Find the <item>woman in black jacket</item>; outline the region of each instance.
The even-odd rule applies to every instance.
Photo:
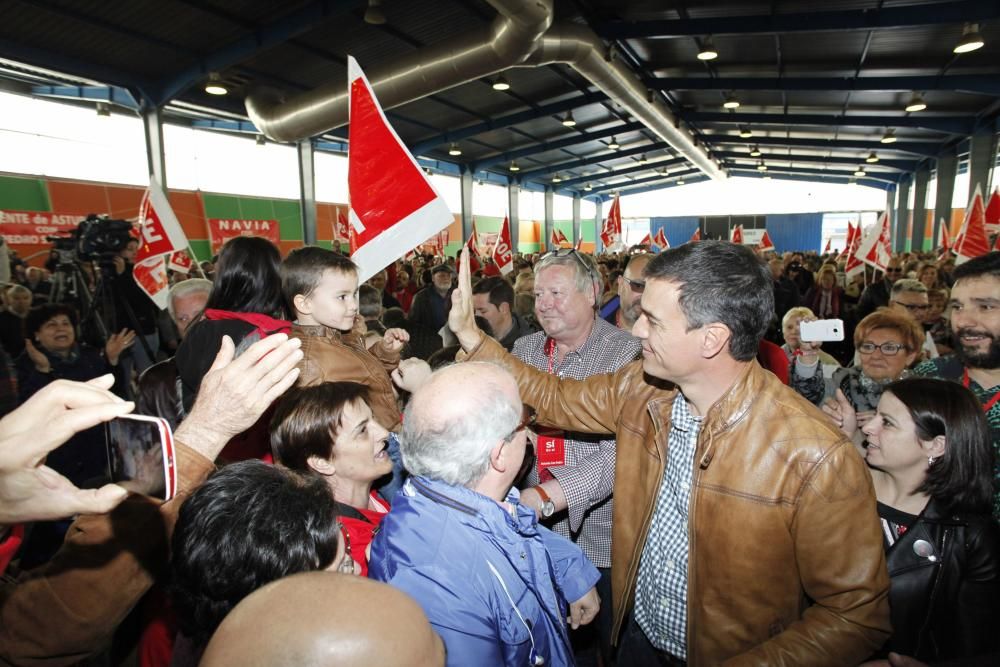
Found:
[[[876,415],[861,429],[867,438],[866,459],[872,470],[891,583],[889,596],[893,633],[883,650],[911,656],[925,662],[962,661],[998,651],[1000,635],[1000,530],[991,515],[994,454],[983,408],[971,392],[955,382],[925,378],[909,378],[887,385],[879,401]]]

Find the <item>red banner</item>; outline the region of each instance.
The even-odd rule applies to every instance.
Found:
[[[207,220],[213,251],[217,253],[226,240],[240,236],[255,236],[265,238],[278,246],[280,239],[280,227],[277,220],[260,220],[220,219],[211,218]]]
[[[52,235],[63,236],[75,230],[80,222],[85,218],[85,214],[69,214],[61,213],[2,210],[0,214],[0,233],[10,245],[42,245],[47,243],[46,237]]]

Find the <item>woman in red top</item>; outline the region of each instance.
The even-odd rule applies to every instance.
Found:
[[[330,382],[289,391],[279,404],[271,423],[271,443],[275,460],[293,470],[319,475],[325,479],[334,498],[343,528],[348,552],[355,562],[361,575],[367,576],[370,544],[381,521],[389,510],[389,504],[371,489],[375,481],[391,472],[392,463],[387,450],[388,430],[375,421],[367,400],[368,388],[364,385],[352,382]]]

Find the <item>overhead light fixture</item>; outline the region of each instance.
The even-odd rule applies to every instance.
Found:
[[[883,137],[881,138],[880,143],[885,144],[889,144],[896,143],[897,139],[894,132],[894,129],[890,128],[886,130],[886,131]]]
[[[865,161],[866,163],[871,164],[878,163],[879,159],[877,155],[874,151],[872,151]]]
[[[649,162],[648,161],[645,154],[641,154],[639,159],[638,160],[638,164],[643,165],[647,164]]]
[[[368,0],[368,6],[363,18],[364,22],[371,25],[381,25],[385,24],[387,20],[385,15],[381,8],[382,0]]]
[[[452,142],[449,147],[448,152],[449,156],[461,156],[462,152],[457,143]]]
[[[213,72],[209,74],[209,78],[204,87],[204,91],[209,94],[219,96],[225,95],[229,92],[227,87],[222,82],[218,73]]]
[[[738,134],[742,138],[749,138],[753,137],[751,129],[747,126],[739,126]]]
[[[676,185],[680,186],[684,185],[685,182],[683,178],[679,178],[676,182]]]
[[[569,127],[574,127],[577,123],[574,118],[571,111],[566,113],[565,117],[561,121],[564,126]]]
[[[928,106],[920,94],[915,93],[905,108],[905,112],[918,112],[926,109]]]
[[[854,177],[860,178],[866,176],[866,173],[863,168],[859,166],[859,168],[853,174]]]
[[[664,177],[668,176],[669,174],[669,169],[668,169],[665,167],[664,167],[661,172]]]
[[[735,109],[740,107],[740,101],[731,93],[727,95],[723,104],[723,107],[727,109]]]
[[[510,89],[510,84],[506,77],[501,74],[493,81],[492,86],[494,90],[501,91],[505,91]]]
[[[763,161],[757,166],[757,170],[762,172],[767,171],[768,167]]]
[[[563,181],[561,177],[558,173],[554,175],[552,179],[551,178],[552,183],[559,183]]]
[[[758,146],[753,146],[750,151],[750,156],[753,157],[759,157],[763,154],[762,153]]]
[[[719,55],[714,46],[714,42],[711,36],[707,36],[702,42],[701,47],[697,55],[697,59],[705,61],[716,59]]]
[[[592,190],[592,187],[590,183],[586,183],[583,189],[588,192]]]
[[[110,108],[108,104],[104,102],[97,102],[96,107],[96,112],[98,116],[104,117],[108,117],[111,115]]]
[[[515,161],[512,161],[509,167],[509,171],[514,172],[516,172],[520,170],[520,168]]]
[[[953,48],[953,52],[957,54],[962,54],[974,51],[984,46],[984,41],[979,32],[979,25],[975,23],[965,23],[963,27],[963,33],[960,42]]]
[[[266,140],[263,134],[258,134],[256,138],[256,145],[260,146],[264,146],[266,144]]]
[[[611,141],[607,146],[609,149],[613,150],[617,150],[620,146],[617,141],[615,137],[611,137]]]

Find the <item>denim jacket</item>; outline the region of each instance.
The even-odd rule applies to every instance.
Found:
[[[566,621],[569,603],[580,599],[598,582],[599,574],[577,545],[539,525],[532,511],[518,503],[518,491],[512,490],[507,498],[509,510],[491,499],[469,489],[421,477],[411,477],[398,494],[373,543],[368,576],[394,585],[416,599],[446,644],[449,665],[574,665]]]

